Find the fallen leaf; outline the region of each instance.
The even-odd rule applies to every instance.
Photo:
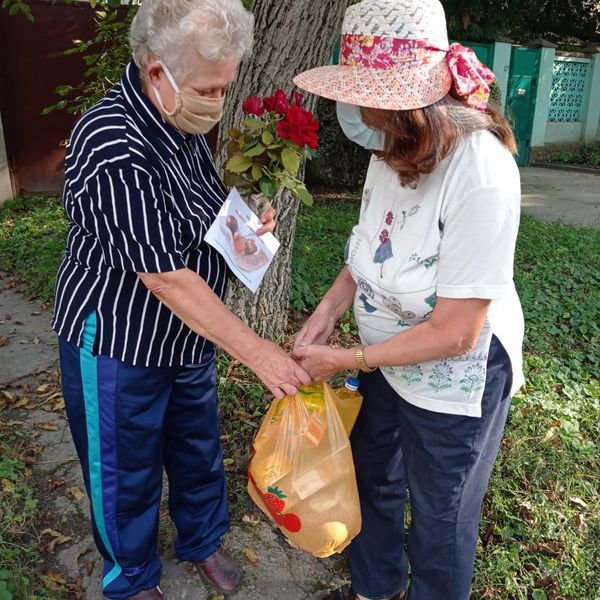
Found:
[[[66,580],[56,573],[51,572],[41,578],[44,582],[45,586],[51,589],[55,589],[62,586],[66,585]]]
[[[555,427],[551,427],[545,435],[543,439],[542,438],[542,443],[545,443],[550,441],[556,437],[557,432],[557,428]]]
[[[67,489],[67,492],[77,501],[81,501],[85,496],[84,492],[78,487],[72,487]]]
[[[61,410],[65,408],[65,405],[64,398],[60,397],[60,398],[56,400],[53,406],[53,410],[58,411],[56,410]]]
[[[23,397],[17,401],[14,405],[13,407],[16,408],[21,408],[25,406],[29,403],[29,398],[25,397]]]
[[[251,515],[243,515],[242,518],[242,522],[253,525],[257,525],[260,521],[260,520],[257,516]]]
[[[50,553],[54,552],[56,545],[60,545],[72,540],[72,537],[64,535],[52,529],[46,529],[41,532],[41,535],[50,535],[53,539],[48,543],[47,548]],[[61,581],[65,584],[64,580]]]
[[[57,431],[59,430],[59,426],[53,423],[40,423],[36,425],[37,428],[46,431]]]
[[[51,490],[59,487],[65,484],[65,480],[63,479],[51,479],[49,482],[49,487]]]
[[[0,479],[0,483],[2,483],[3,490],[9,492],[13,490],[15,486],[14,482],[11,481],[7,479]]]
[[[258,557],[255,551],[249,548],[244,547],[246,548],[242,548],[243,553],[251,564],[256,564],[258,561]]]
[[[234,464],[235,464],[235,460],[231,458],[226,458],[224,459],[223,460],[223,464],[226,466],[230,466]]]
[[[585,501],[578,497],[570,497],[569,499],[571,503],[579,506],[586,509],[588,508],[588,504]]]
[[[9,314],[5,314],[4,319],[5,321],[9,321],[12,320],[12,316]]]
[[[587,538],[587,533],[588,525],[583,514],[578,514],[574,519],[575,524],[579,533],[583,538]]]
[[[39,337],[36,336],[35,338],[34,336],[33,343],[36,345],[40,345],[41,342]]]
[[[23,421],[11,420],[13,421],[8,421],[4,423],[4,426],[8,427],[12,427],[11,428],[19,425],[23,425],[24,423]]]
[[[39,386],[38,387],[36,390],[37,393],[45,393],[48,389],[50,387],[49,384],[43,384]]]
[[[18,341],[19,344],[23,344],[24,345],[29,343],[29,341],[25,339],[23,339]]]
[[[40,316],[41,314],[41,312],[39,311],[34,311],[29,314],[32,316]]]
[[[22,321],[18,320],[17,320],[13,323],[16,325],[24,325],[24,323]]]
[[[11,392],[4,390],[2,392],[3,396],[9,400],[13,400],[14,396]]]
[[[9,340],[7,337],[1,336],[0,337],[0,347],[5,346],[6,346],[9,344]]]

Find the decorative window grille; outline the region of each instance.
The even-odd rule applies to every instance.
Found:
[[[590,62],[579,62],[555,60],[553,70],[553,81],[548,121],[553,122],[580,122],[582,118],[582,113],[585,97],[586,85],[590,70]]]

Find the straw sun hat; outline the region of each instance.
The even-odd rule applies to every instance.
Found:
[[[475,108],[485,111],[489,98],[489,84],[496,79],[492,72],[480,63],[473,51],[458,44],[449,45],[444,9],[438,0],[365,0],[347,9],[342,32],[340,64],[312,69],[295,77],[294,82],[300,88],[323,97],[365,107],[395,110],[410,110],[430,105],[445,97],[452,88]]]

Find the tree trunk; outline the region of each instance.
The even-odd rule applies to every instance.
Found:
[[[270,95],[279,87],[291,92],[293,76],[304,70],[328,63],[336,38],[340,31],[344,12],[352,0],[254,0],[253,11],[256,19],[254,52],[251,58],[242,64],[237,82],[228,95],[227,109],[221,124],[221,137],[225,137],[230,127],[241,120],[241,104],[248,95],[261,96]],[[263,336],[274,340],[281,336],[287,324],[289,290],[291,278],[291,259],[299,201],[286,191],[274,201],[278,224],[275,234],[281,246],[256,295],[251,294],[238,280],[232,281],[227,301],[229,307],[258,333]],[[309,95],[306,105],[313,111],[317,99]]]

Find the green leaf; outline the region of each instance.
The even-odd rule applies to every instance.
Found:
[[[314,199],[311,193],[307,190],[305,186],[301,185],[296,188],[295,192],[303,204],[307,206],[312,206],[314,203]]]
[[[225,169],[234,173],[242,173],[246,171],[252,167],[253,161],[249,158],[245,156],[240,155],[236,155],[229,160],[225,166]]]
[[[248,117],[243,122],[243,123],[247,128],[255,130],[264,128],[267,125],[262,121],[254,118]]]
[[[282,150],[281,157],[284,168],[293,176],[296,176],[299,170],[300,166],[300,158],[298,154],[293,149],[289,148],[285,148]]]
[[[261,164],[256,162],[253,164],[252,171],[252,176],[254,181],[258,182],[263,177],[263,173]]]
[[[3,0],[2,4],[2,8],[4,9],[7,8],[11,0]]]
[[[260,188],[262,192],[267,198],[272,199],[276,196],[278,189],[277,184],[269,178],[263,177],[260,181]]]
[[[262,141],[265,146],[269,146],[273,143],[275,138],[272,132],[268,130],[265,130],[262,135]]]
[[[540,589],[534,589],[532,593],[532,599],[535,600],[547,600],[547,595],[545,591]]]
[[[9,10],[9,15],[14,15],[19,9],[19,5],[17,4],[13,4]]]
[[[258,143],[248,150],[244,150],[244,152],[245,156],[252,157],[256,157],[261,155],[265,153],[266,149],[262,144]]]
[[[57,108],[56,104],[51,106],[46,107],[41,111],[41,115],[47,115],[53,112]]]
[[[280,153],[273,150],[268,150],[267,153],[271,161],[277,162],[280,161],[281,158]]]
[[[283,185],[286,189],[294,191],[299,185],[298,181],[295,180],[290,178],[284,178],[282,182]]]
[[[252,184],[246,178],[241,175],[226,171],[225,170],[223,178],[225,185],[229,188],[235,187],[241,190],[247,189],[251,188]]]
[[[242,136],[242,132],[239,129],[235,128],[230,128],[228,132],[228,136],[233,140],[237,140]]]

